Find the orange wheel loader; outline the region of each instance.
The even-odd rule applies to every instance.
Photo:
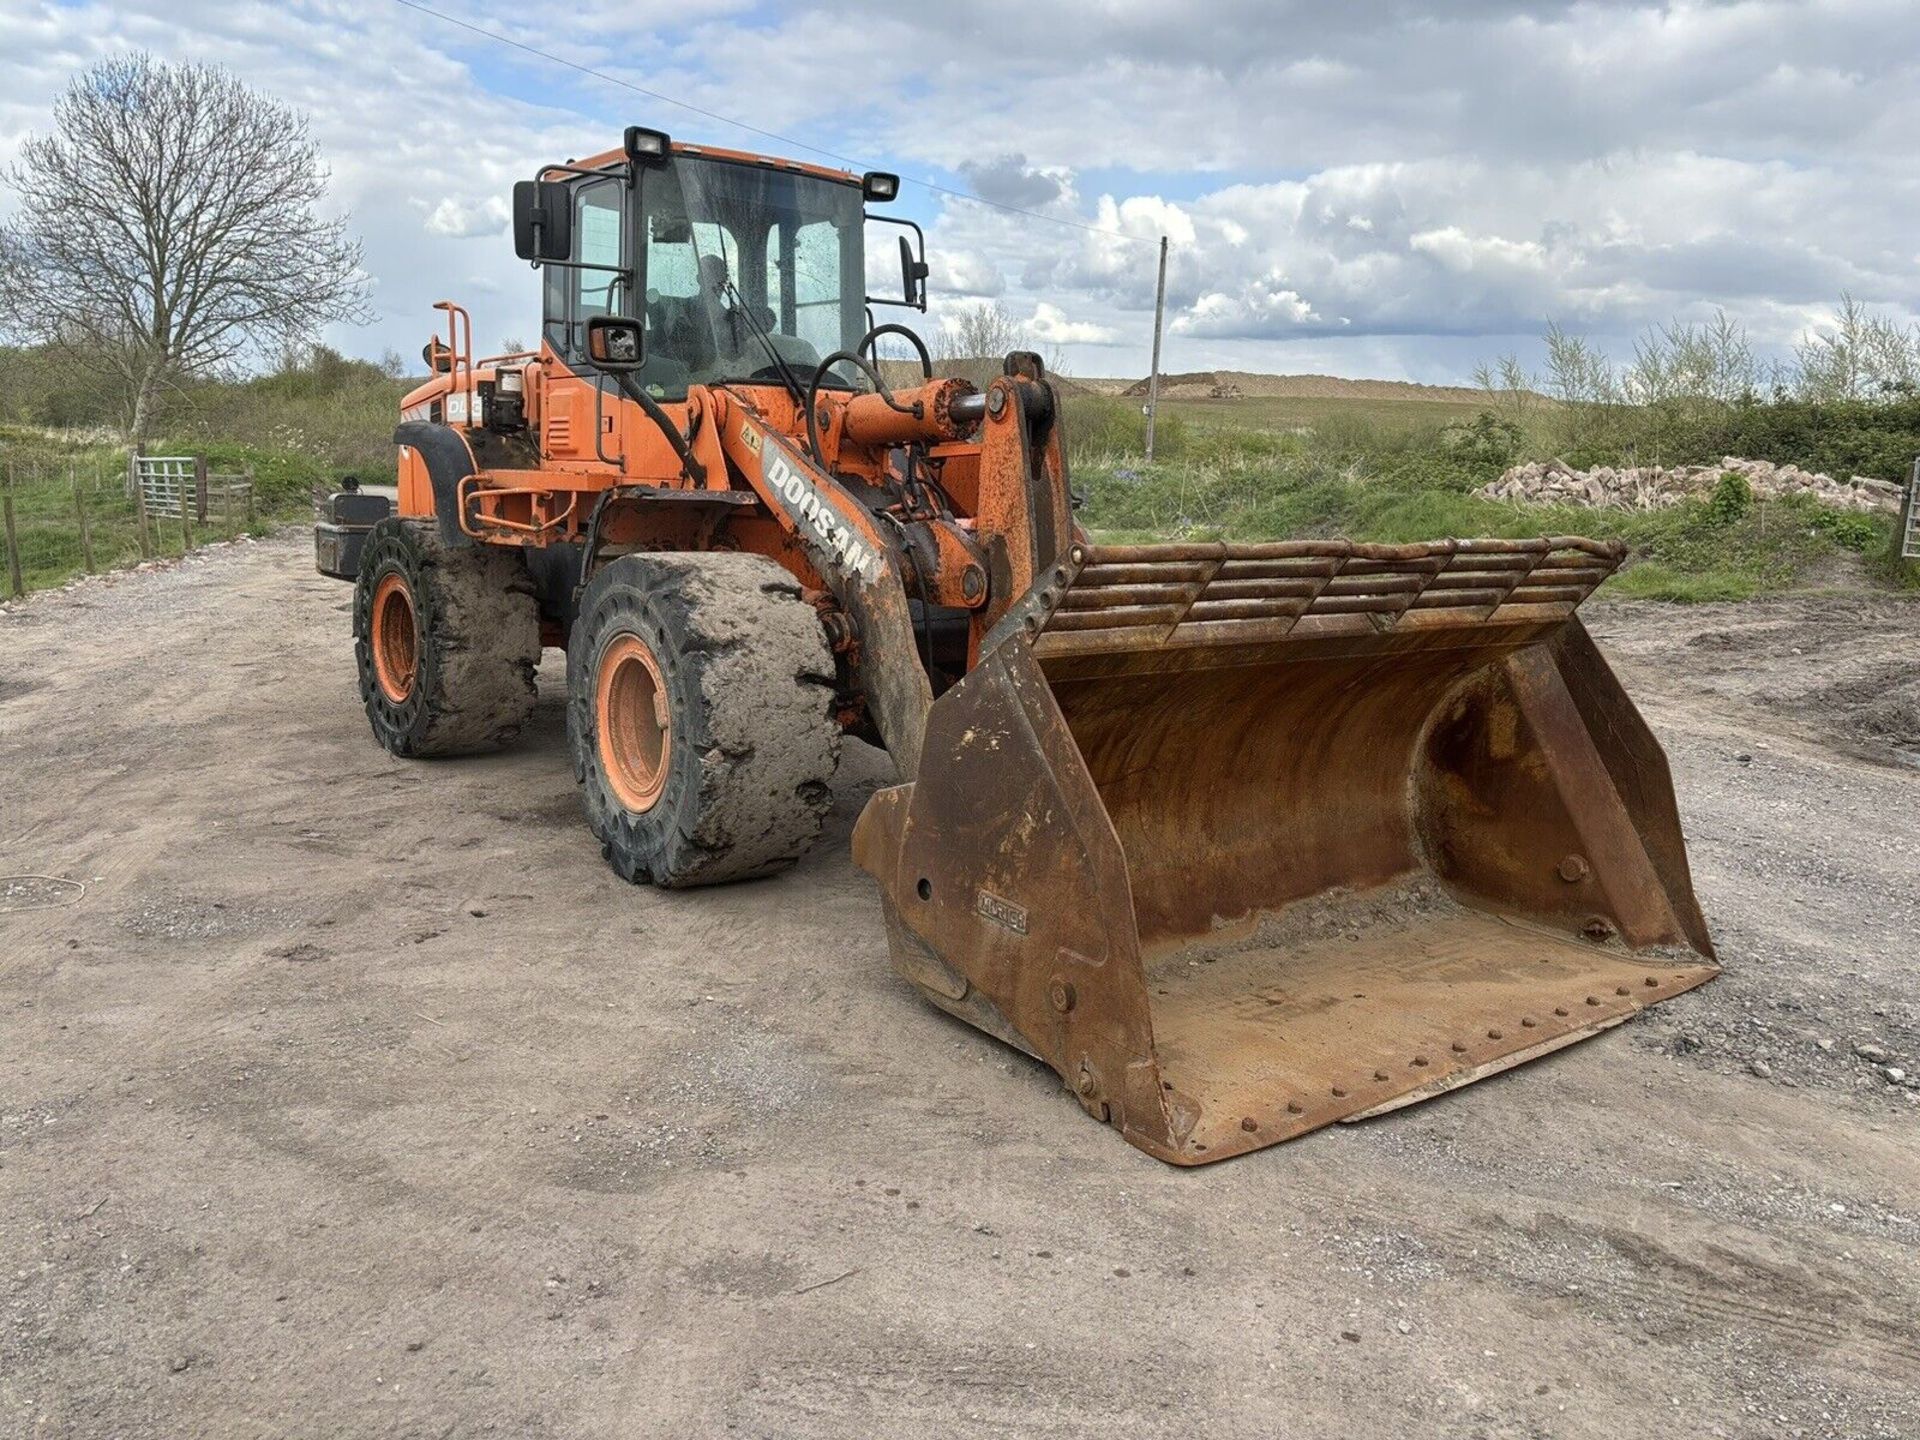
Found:
[[[398,424],[398,498],[346,491],[327,502],[317,537],[320,569],[351,582],[360,690],[376,738],[396,756],[453,756],[508,743],[529,717],[542,649],[565,649],[569,752],[589,823],[614,869],[631,881],[678,888],[770,874],[794,863],[820,830],[843,733],[885,746],[899,773],[858,818],[854,857],[878,881],[893,963],[932,1003],[1052,1066],[1089,1114],[1163,1161],[1203,1164],[1434,1095],[1592,1035],[1715,974],[1662,752],[1574,613],[1623,558],[1618,546],[1573,537],[1377,546],[1325,540],[1124,546],[1098,543],[1073,519],[1058,394],[1036,355],[1015,351],[986,388],[934,375],[925,347],[904,326],[872,324],[873,303],[925,308],[924,238],[913,223],[867,212],[896,195],[898,181],[682,143],[635,126],[617,151],[544,169],[514,190],[515,248],[542,273],[543,327],[538,350],[476,359],[466,312],[452,303]],[[898,226],[903,294],[870,300],[865,237]],[[891,385],[876,352],[888,333],[918,348],[920,377]]]

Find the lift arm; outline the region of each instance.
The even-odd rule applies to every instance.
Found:
[[[795,444],[723,393],[708,394],[724,452],[785,528],[795,536],[854,625],[860,648],[860,668],[875,723],[904,780],[917,775],[932,691],[919,659],[903,578],[900,550],[848,488],[803,454]]]

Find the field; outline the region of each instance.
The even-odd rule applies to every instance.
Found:
[[[1920,839],[1920,698],[1909,601],[1861,591],[1692,606],[1591,604],[1591,622],[1672,757],[1695,878],[1726,973],[1619,1030],[1440,1100],[1195,1172],[1161,1166],[1088,1119],[1048,1070],[931,1008],[890,972],[873,885],[848,862],[847,831],[888,762],[851,745],[828,834],[795,873],[718,890],[663,893],[620,884],[586,831],[564,751],[559,654],[547,652],[533,733],[513,752],[471,761],[401,763],[371,743],[355,692],[344,587],[316,576],[301,536],[203,550],[181,566],[93,581],[0,612],[0,743],[16,756],[0,817],[0,1432],[8,1435],[783,1436],[1439,1435],[1603,1440],[1653,1434],[1902,1440],[1920,1431],[1920,1151],[1920,1021],[1910,977]]]
[[[1850,514],[1798,499],[1717,505],[1698,500],[1650,513],[1486,500],[1471,493],[1520,459],[1564,453],[1570,416],[1538,406],[1518,424],[1473,401],[1395,397],[1258,396],[1167,401],[1159,420],[1155,465],[1143,460],[1144,423],[1137,400],[1082,395],[1066,409],[1075,483],[1085,500],[1080,519],[1102,535],[1115,539],[1340,537],[1387,543],[1476,535],[1510,537],[1576,534],[1627,542],[1632,559],[1608,590],[1642,598],[1688,601],[1744,599],[1802,585],[1836,569],[1895,588],[1911,587],[1920,576],[1889,558],[1892,518]],[[1669,460],[1708,461],[1726,453],[1707,444],[1728,437],[1709,431]],[[1789,459],[1804,453],[1805,435],[1796,443],[1781,438],[1777,453]]]
[[[126,453],[110,443],[67,442],[36,433],[0,430],[0,474],[12,497],[24,582],[28,591],[60,585],[86,572],[87,545],[90,541],[95,571],[123,569],[152,558],[178,558],[188,539],[177,516],[149,516],[146,552],[142,550],[139,516],[126,486]],[[243,502],[224,503],[217,492],[211,497],[205,522],[193,517],[188,528],[195,546],[248,533],[260,537],[280,525],[311,519],[313,487],[335,484],[342,471],[306,455],[262,447],[179,443],[151,446],[148,453],[169,455],[204,454],[213,475],[252,475],[255,513],[250,524]],[[82,538],[79,510],[85,509],[86,541]]]
[[[1633,596],[1686,601],[1741,599],[1810,583],[1837,569],[1896,589],[1920,583],[1914,568],[1890,561],[1891,521],[1792,503],[1711,508],[1700,502],[1654,513],[1526,506],[1483,500],[1470,493],[1519,460],[1569,455],[1582,463],[1618,463],[1631,457],[1700,463],[1728,453],[1897,479],[1920,446],[1920,402],[1813,406],[1787,402],[1749,407],[1584,407],[1551,404],[1532,394],[1233,373],[1215,377],[1239,393],[1216,400],[1202,383],[1176,384],[1161,406],[1154,465],[1145,463],[1141,399],[1116,395],[1117,380],[1070,384],[1064,419],[1074,483],[1086,502],[1079,518],[1100,536],[1117,539],[1329,537],[1394,542],[1472,535],[1584,534],[1627,541],[1633,560],[1609,588]],[[216,470],[250,468],[259,481],[260,527],[307,517],[311,492],[351,474],[375,484],[393,476],[392,423],[408,381],[398,371],[317,350],[296,366],[243,382],[205,382],[181,398],[155,451],[209,455]],[[46,429],[0,425],[0,463],[13,472],[27,587],[58,585],[84,570],[68,468],[83,477],[101,569],[138,560],[134,513],[112,481],[125,461],[112,445],[68,440]],[[178,552],[178,528],[154,531],[161,552]]]

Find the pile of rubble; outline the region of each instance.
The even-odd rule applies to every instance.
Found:
[[[1745,477],[1757,499],[1773,499],[1792,494],[1808,494],[1825,504],[1849,510],[1899,512],[1904,489],[1897,484],[1858,475],[1844,481],[1788,465],[1725,456],[1717,465],[1575,469],[1558,460],[1517,465],[1475,492],[1481,497],[1527,504],[1553,504],[1646,511],[1670,507],[1688,498],[1709,494],[1725,472],[1735,472]]]

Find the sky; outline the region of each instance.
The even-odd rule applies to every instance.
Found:
[[[822,152],[1034,213],[1025,216],[909,182],[895,208],[927,226],[935,310],[998,302],[1079,375],[1144,375],[1150,348],[1158,236],[1170,237],[1163,368],[1314,372],[1453,384],[1506,350],[1532,362],[1549,318],[1621,355],[1648,326],[1725,310],[1777,354],[1822,322],[1843,292],[1907,322],[1920,315],[1920,5],[1913,0],[1746,0],[1687,4],[1246,0],[969,0],[963,5],[841,0],[830,6],[724,0],[571,0],[563,6],[424,1],[502,38],[482,36],[392,0],[131,0],[115,4],[0,0],[0,168],[49,120],[52,100],[77,69],[134,47],[173,61],[212,61],[309,114],[338,205],[363,241],[377,321],[324,337],[350,354],[419,353],[441,297],[469,304],[481,346],[538,333],[537,277],[511,253],[509,187],[543,162],[605,150],[634,122],[689,140],[819,161]],[[776,140],[623,87],[618,81],[785,138]]]

